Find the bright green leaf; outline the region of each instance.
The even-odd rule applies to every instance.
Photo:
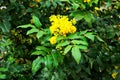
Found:
[[[94,33],[88,32],[90,33],[86,33],[85,36],[91,40],[94,41],[94,37],[96,37],[92,34]]]
[[[77,63],[78,64],[79,64],[81,57],[81,53],[78,46],[74,46],[72,49],[72,55],[75,60]]]
[[[44,51],[36,51],[31,54],[32,55],[42,55],[42,56],[46,55],[46,52]]]
[[[58,43],[57,47],[66,46],[70,44],[70,41],[64,41],[60,43]]]
[[[27,25],[23,25],[16,27],[19,28],[30,28],[28,27],[32,28],[35,28],[35,26],[30,24],[25,24]]]
[[[38,30],[39,29],[33,28],[27,31],[27,35],[40,31]]]
[[[6,68],[0,68],[0,72],[5,72],[9,70]]]
[[[43,31],[39,31],[36,35],[38,39],[41,37],[42,37],[44,32]]]
[[[33,20],[33,21],[36,27],[41,28],[42,25],[39,19],[39,18],[34,15],[32,16]]]
[[[6,75],[4,74],[0,74],[0,79],[5,79],[6,77]]]
[[[79,45],[79,47],[78,45],[79,49],[86,50],[88,49],[88,47],[83,45]]]
[[[68,45],[64,50],[64,54],[62,55],[65,55],[71,50],[72,46],[73,45]]]

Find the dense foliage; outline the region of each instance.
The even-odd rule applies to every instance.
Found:
[[[120,80],[120,22],[120,0],[0,0],[0,79],[7,80],[47,80],[115,80]]]

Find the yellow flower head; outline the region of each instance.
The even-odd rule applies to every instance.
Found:
[[[66,36],[67,34],[76,32],[76,27],[74,25],[76,24],[76,20],[74,19],[73,19],[69,21],[69,18],[66,16],[57,15],[56,17],[56,15],[52,15],[51,17],[50,15],[51,27],[50,25],[50,30],[53,35],[59,35]]]
[[[118,73],[119,72],[113,72],[112,75],[111,75],[113,79],[115,79]]]
[[[85,0],[83,1],[89,3],[91,0]]]
[[[50,42],[51,44],[55,44],[56,42],[56,40],[57,36],[54,36],[50,38]]]

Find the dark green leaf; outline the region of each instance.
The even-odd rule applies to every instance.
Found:
[[[57,54],[59,53],[51,53],[53,60],[53,64],[56,68],[58,65],[58,58]]]
[[[43,59],[39,57],[38,57],[33,61],[32,66],[32,73],[35,74],[41,67],[40,63],[41,64],[43,60]]]

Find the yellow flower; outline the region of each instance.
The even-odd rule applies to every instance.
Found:
[[[50,32],[54,35],[59,35],[66,36],[67,34],[76,32],[76,27],[74,25],[76,24],[76,20],[74,19],[73,19],[69,21],[68,16],[63,16],[59,15],[55,16],[57,15],[53,15],[49,17],[50,21],[51,21]]]
[[[91,0],[85,0],[83,1],[89,3]]]
[[[115,79],[118,73],[119,72],[113,72],[112,75],[111,75],[113,79]]]
[[[97,11],[100,9],[97,7],[93,8]]]
[[[41,0],[35,0],[35,2],[39,3]]]
[[[51,44],[55,44],[56,42],[56,40],[57,36],[54,36],[50,38],[50,42]]]

